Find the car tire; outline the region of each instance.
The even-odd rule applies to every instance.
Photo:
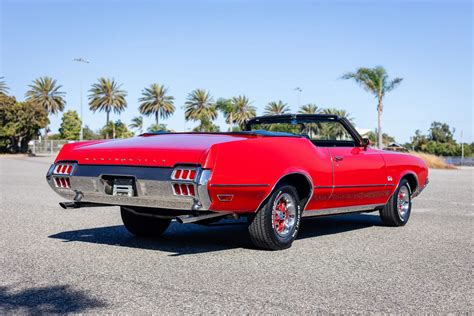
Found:
[[[133,212],[133,208],[125,207],[121,207],[121,217],[124,225],[129,232],[137,236],[144,237],[158,237],[163,234],[170,224],[171,220],[169,219],[163,219],[149,216],[139,215]]]
[[[287,185],[283,185],[275,189],[262,205],[258,211],[249,218],[250,223],[248,229],[252,243],[258,248],[270,250],[282,250],[290,247],[296,238],[300,227],[301,217],[301,207],[299,198],[296,190],[293,186]]]
[[[399,185],[382,210],[380,210],[380,216],[384,225],[391,226],[404,226],[408,222],[411,212],[412,203],[411,202],[411,190],[408,182],[406,179],[402,179]]]

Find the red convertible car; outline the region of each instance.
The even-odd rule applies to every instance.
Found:
[[[69,202],[59,203],[64,208],[72,208],[111,205],[120,206],[124,225],[132,233],[139,236],[157,236],[163,233],[174,218],[181,223],[210,223],[224,218],[246,216],[249,224],[248,230],[252,241],[259,248],[276,250],[290,247],[298,233],[302,217],[378,211],[384,224],[391,226],[404,226],[410,217],[412,201],[428,184],[428,169],[423,161],[411,155],[373,149],[368,139],[362,138],[345,118],[332,115],[303,115],[258,116],[247,121],[245,131],[221,133],[148,133],[129,139],[78,142],[65,145],[47,173],[47,180],[52,189]]]

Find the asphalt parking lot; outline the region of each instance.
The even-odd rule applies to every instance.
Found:
[[[415,202],[410,222],[403,228],[384,228],[375,214],[349,215],[305,220],[298,239],[290,249],[278,252],[260,251],[252,248],[243,222],[227,222],[211,227],[173,223],[161,240],[138,239],[129,234],[121,224],[118,208],[91,208],[63,210],[57,205],[61,200],[47,185],[44,177],[52,157],[33,158],[4,156],[0,158],[1,183],[0,210],[0,313],[99,313],[104,312],[119,313],[249,313],[434,312],[473,312],[473,269],[474,169],[446,170],[430,170],[430,185]]]

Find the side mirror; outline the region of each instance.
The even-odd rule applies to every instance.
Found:
[[[368,149],[366,148],[372,144],[372,143],[369,138],[364,137],[363,139],[362,137],[361,146],[365,148],[363,149]]]

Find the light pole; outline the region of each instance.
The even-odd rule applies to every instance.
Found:
[[[80,82],[80,122],[81,120],[80,131],[79,140],[82,141],[83,139],[83,106],[82,83],[82,79]],[[90,63],[89,60],[88,60],[84,58],[73,58],[73,61],[79,63],[88,64]]]
[[[297,103],[298,107],[298,111],[300,107],[300,101],[301,93],[303,90],[299,87],[297,87],[293,90],[297,91],[298,95],[298,105]]]

